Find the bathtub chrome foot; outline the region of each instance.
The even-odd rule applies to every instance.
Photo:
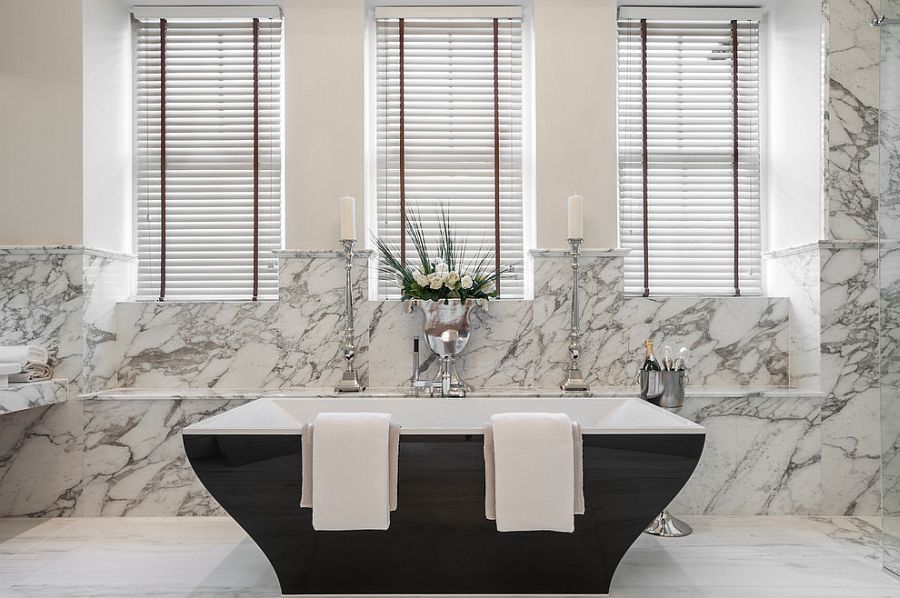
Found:
[[[661,537],[683,537],[691,534],[693,530],[688,524],[673,516],[667,510],[663,510],[644,531],[644,533]]]

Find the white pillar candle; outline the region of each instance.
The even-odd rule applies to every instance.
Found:
[[[583,239],[583,197],[580,195],[571,195],[568,199],[568,238],[573,239]]]
[[[356,198],[349,196],[345,196],[340,199],[340,240],[356,240],[356,213],[355,209],[356,203]]]

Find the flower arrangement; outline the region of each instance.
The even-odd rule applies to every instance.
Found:
[[[407,215],[407,236],[412,240],[418,260],[418,264],[408,265],[401,261],[398,249],[381,238],[375,238],[375,244],[380,257],[378,270],[397,281],[403,300],[445,301],[451,299],[460,299],[464,304],[467,299],[491,299],[497,297],[496,280],[500,273],[509,269],[503,268],[498,273],[493,266],[493,254],[482,250],[473,257],[465,257],[465,240],[461,244],[452,232],[450,214],[442,205],[439,225],[439,235],[436,258],[432,256],[426,243],[425,232],[418,214]]]

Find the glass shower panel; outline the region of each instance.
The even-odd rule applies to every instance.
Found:
[[[882,469],[883,562],[886,569],[900,576],[900,22],[897,18],[900,8],[898,0],[885,0],[883,7],[887,18],[880,27],[882,51],[881,68],[881,91],[879,123],[880,165],[879,230],[879,264],[881,381]]]

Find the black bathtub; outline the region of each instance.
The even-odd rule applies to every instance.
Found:
[[[689,479],[701,455],[705,437],[704,428],[666,411],[636,399],[611,398],[517,399],[371,399],[278,398],[257,400],[184,429],[184,443],[191,465],[209,492],[258,544],[274,568],[284,594],[606,594],[620,560],[645,527],[671,501]],[[580,422],[584,430],[585,516],[576,516],[574,534],[546,532],[498,533],[493,522],[484,517],[484,472],[481,427],[493,413],[524,411],[561,412]],[[299,508],[301,451],[300,428],[320,412],[363,411],[389,412],[403,426],[400,449],[398,508],[388,531],[315,532],[311,524],[311,510]]]

